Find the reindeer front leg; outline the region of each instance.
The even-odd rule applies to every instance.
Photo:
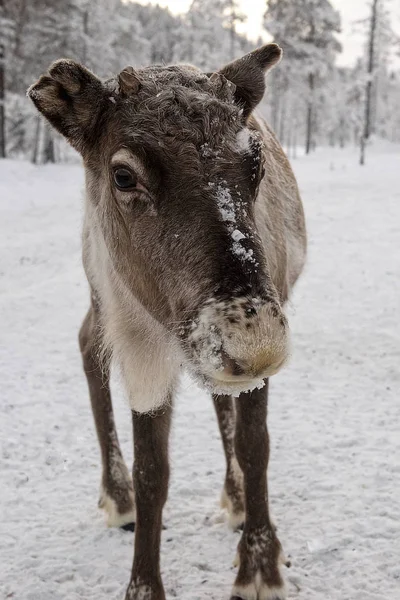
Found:
[[[268,379],[261,390],[257,389],[250,393],[242,393],[236,401],[236,420],[235,447],[236,455],[244,477],[245,505],[246,509],[244,530],[238,549],[240,565],[237,577],[233,588],[231,600],[281,600],[285,598],[284,584],[279,569],[281,558],[281,546],[270,520],[268,505],[267,478],[267,470],[269,455],[269,439],[266,421],[267,413]]]
[[[134,558],[131,579],[127,591],[125,600],[166,600],[160,572],[160,547],[162,523],[162,511],[167,497],[169,476],[168,445],[172,408],[168,405],[151,414],[140,414],[133,411],[134,447],[134,464],[133,473],[137,513],[136,522]]]

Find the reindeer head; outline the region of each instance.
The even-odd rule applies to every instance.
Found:
[[[103,82],[81,65],[68,60],[57,61],[27,92],[42,115],[82,154],[86,173],[87,195],[116,275],[129,293],[170,333],[178,339],[191,369],[216,391],[237,392],[251,387],[280,368],[287,355],[287,326],[268,269],[268,259],[257,230],[254,207],[263,171],[262,135],[247,120],[265,92],[264,73],[280,60],[281,51],[277,45],[269,44],[224,67],[221,71],[208,75],[190,66],[154,66],[135,71],[129,66],[114,79]]]

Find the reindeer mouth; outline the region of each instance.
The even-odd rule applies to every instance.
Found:
[[[265,385],[264,378],[250,378],[247,376],[228,376],[225,378],[212,376],[198,375],[197,378],[204,387],[213,394],[224,394],[237,396],[242,393],[250,392],[257,388],[261,388]]]
[[[285,363],[287,356],[265,368],[256,371],[244,372],[237,374],[226,369],[220,369],[216,370],[211,373],[203,373],[197,368],[190,370],[199,383],[209,391],[214,394],[223,394],[237,396],[242,393],[250,392],[256,389],[261,389],[265,384],[265,380],[279,372]]]

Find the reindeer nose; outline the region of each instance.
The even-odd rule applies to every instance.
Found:
[[[280,352],[276,352],[267,346],[263,349],[251,356],[249,360],[245,360],[231,357],[223,350],[221,354],[222,362],[222,368],[215,372],[213,376],[217,380],[230,383],[245,381],[261,376],[268,377],[279,371],[286,359],[286,353]]]

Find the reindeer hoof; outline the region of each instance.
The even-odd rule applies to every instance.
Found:
[[[238,596],[239,595],[235,595],[230,597],[230,600],[255,600],[255,596],[251,595],[249,596],[242,595]],[[263,598],[268,598],[268,600],[282,600],[283,596],[282,595],[276,596],[267,596],[261,595],[263,596],[257,596],[257,600]]]
[[[134,521],[127,523],[120,526],[119,528],[125,531],[134,532],[135,530],[135,525],[136,525]],[[167,527],[164,525],[162,525],[162,530],[167,530]]]
[[[263,585],[262,588],[258,589],[254,586],[250,584],[246,586],[236,586],[242,589],[234,589],[233,594],[230,598],[230,600],[262,600],[266,599],[271,600],[286,600],[285,588],[271,588],[267,586]]]
[[[231,596],[230,600],[248,600],[250,597],[240,596],[234,595],[236,596]],[[274,596],[275,597],[270,597],[269,600],[281,600],[282,597]],[[253,596],[251,596],[251,599],[252,600],[253,600]]]
[[[135,522],[130,522],[120,526],[120,530],[121,529],[125,531],[134,532],[135,530]]]
[[[230,600],[249,600],[243,596],[231,596]],[[274,596],[272,599],[272,597],[267,600],[280,600],[282,599],[277,597],[279,596]],[[253,597],[251,597],[251,600],[253,600]]]
[[[129,585],[126,593],[125,600],[165,600],[165,595],[163,587],[161,582],[157,582],[149,585],[148,584],[144,584],[139,581],[131,581]]]
[[[280,568],[281,564],[289,562],[283,554],[281,545],[270,524],[250,530],[245,528],[239,543],[237,556],[235,563],[239,568],[235,583],[231,592],[231,600],[285,600],[287,596]]]

